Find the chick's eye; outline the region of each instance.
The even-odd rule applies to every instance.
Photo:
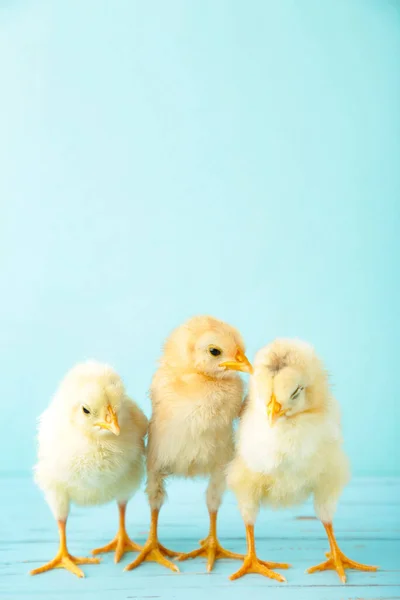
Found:
[[[217,348],[213,347],[212,346],[209,350],[210,354],[214,356],[218,356],[221,355],[221,350]]]
[[[90,410],[84,406],[82,406],[82,409],[85,414],[90,414]]]
[[[292,400],[298,397],[300,393],[304,388],[300,386],[299,385],[293,393],[292,392],[291,398]]]

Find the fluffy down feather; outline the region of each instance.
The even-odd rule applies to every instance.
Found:
[[[251,379],[248,405],[242,417],[238,434],[238,445],[235,461],[229,466],[228,483],[237,495],[245,522],[254,522],[261,502],[277,508],[301,503],[313,492],[317,516],[323,521],[332,521],[337,501],[344,486],[349,480],[348,460],[343,450],[339,406],[329,389],[327,374],[312,348],[303,342],[288,340],[277,340],[257,354],[254,364],[254,374]],[[273,391],[277,400],[287,412],[271,425],[266,408]],[[293,400],[290,396],[298,387],[303,388]]]
[[[30,573],[34,575],[56,568],[65,568],[79,577],[85,576],[77,565],[99,562],[96,558],[76,558],[69,554],[66,542],[66,523],[71,502],[83,506],[97,505],[117,500],[120,516],[118,533],[112,542],[101,548],[94,549],[93,553],[98,554],[115,550],[115,561],[118,562],[126,551],[139,550],[138,546],[130,540],[125,527],[125,516],[126,504],[139,486],[144,474],[144,440],[148,424],[147,419],[141,410],[127,395],[120,377],[110,366],[91,361],[76,366],[65,376],[49,406],[40,418],[38,432],[38,460],[35,470],[35,480],[42,490],[58,524],[60,535],[60,546],[56,557],[48,563]]]
[[[216,515],[226,486],[225,470],[234,453],[233,430],[233,420],[238,417],[243,397],[243,384],[236,371],[249,371],[251,367],[244,353],[244,345],[240,335],[234,328],[212,317],[200,316],[190,320],[176,329],[166,341],[160,365],[153,378],[150,390],[153,410],[149,428],[147,471],[148,475],[147,492],[152,513],[152,527],[149,539],[141,554],[128,568],[134,568],[144,560],[153,560],[173,570],[177,570],[176,566],[164,557],[178,556],[181,560],[201,555],[208,556],[208,570],[212,569],[215,559],[227,553],[218,544],[216,537]],[[200,549],[186,555],[180,555],[161,546],[157,538],[157,526],[158,512],[165,500],[165,479],[170,476],[180,476],[188,478],[199,476],[208,477],[207,504],[210,515],[210,533]]]
[[[311,568],[309,572],[328,569],[336,569],[342,582],[346,582],[345,567],[371,571],[377,569],[350,560],[341,551],[334,536],[332,522],[339,497],[350,476],[348,460],[343,449],[339,407],[330,390],[326,371],[311,346],[298,340],[278,339],[258,352],[254,365],[254,372],[250,384],[249,397],[240,423],[236,454],[227,471],[228,485],[236,494],[242,516],[246,526],[248,545],[248,554],[241,569],[230,578],[235,579],[249,572],[256,572],[283,582],[283,577],[270,569],[274,568],[286,568],[290,565],[260,562],[255,555],[254,534],[254,525],[260,506],[265,505],[278,508],[301,504],[312,494],[316,513],[326,529],[330,545],[330,554],[326,562]]]
[[[103,504],[112,500],[127,501],[135,493],[144,475],[144,437],[147,431],[147,418],[136,404],[127,396],[121,379],[111,367],[92,361],[75,366],[64,378],[50,405],[40,417],[38,432],[38,462],[35,468],[35,480],[43,491],[56,519],[67,518],[70,502],[82,505]],[[97,416],[109,402],[117,414],[121,435],[116,435],[93,425],[82,410],[82,406],[91,406],[91,415]]]

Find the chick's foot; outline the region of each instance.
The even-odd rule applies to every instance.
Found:
[[[119,562],[126,552],[139,552],[142,548],[137,544],[130,539],[126,532],[122,531],[119,531],[114,539],[108,544],[102,547],[97,548],[91,551],[93,555],[96,555],[115,551],[115,555],[114,559],[115,563]]]
[[[241,568],[236,572],[230,576],[230,580],[235,580],[247,574],[259,574],[278,581],[281,582],[285,582],[286,580],[283,576],[271,569],[275,568],[284,569],[288,569],[291,565],[284,563],[269,562],[258,559],[255,548],[254,527],[255,526],[247,524],[246,527],[246,533],[248,553],[244,559],[244,562]]]
[[[151,517],[151,525],[149,537],[143,548],[141,550],[138,556],[135,560],[125,567],[126,571],[132,570],[145,561],[155,562],[176,572],[179,572],[179,568],[172,562],[165,557],[172,558],[178,556],[178,553],[168,549],[161,545],[158,540],[158,518],[159,510],[152,510]]]
[[[86,577],[83,572],[77,565],[88,564],[96,564],[100,563],[100,559],[85,557],[74,557],[67,552],[63,553],[59,551],[54,559],[41,567],[35,569],[30,572],[31,575],[36,575],[57,568],[63,568],[69,571],[80,578]]]
[[[278,581],[281,582],[285,582],[286,580],[283,576],[271,569],[274,568],[279,568],[284,569],[289,568],[290,565],[283,563],[271,563],[259,560],[256,555],[249,554],[245,558],[243,565],[239,570],[230,576],[230,580],[235,580],[247,574],[259,574]]]
[[[342,551],[338,548],[334,554],[327,552],[328,560],[307,569],[307,573],[311,574],[317,572],[327,570],[336,570],[340,579],[341,579],[342,583],[346,583],[347,579],[345,569],[350,569],[374,572],[372,571],[377,571],[378,567],[362,564],[354,561],[345,556]]]
[[[219,559],[243,559],[244,556],[225,549],[221,546],[216,536],[209,535],[208,537],[200,541],[200,548],[194,550],[188,553],[179,554],[177,560],[182,561],[199,557],[207,557],[207,571],[211,572],[213,568],[215,561]]]
[[[114,559],[115,563],[119,562],[126,552],[139,552],[142,548],[130,539],[126,531],[125,521],[126,507],[126,503],[121,503],[118,505],[119,511],[119,529],[115,538],[108,544],[102,547],[94,549],[91,554],[95,555],[115,551],[115,555]]]
[[[352,560],[345,556],[345,555],[340,549],[338,545],[333,532],[333,528],[331,524],[324,524],[329,540],[331,551],[325,554],[328,558],[328,560],[321,563],[306,570],[310,574],[317,572],[327,570],[336,570],[342,583],[346,583],[347,578],[346,576],[345,569],[350,569],[373,572],[377,571],[378,567],[362,564]]]
[[[89,564],[96,564],[100,563],[100,560],[96,558],[82,557],[75,557],[69,554],[66,541],[66,520],[59,520],[58,523],[60,542],[59,549],[55,558],[41,567],[35,569],[30,572],[31,575],[36,575],[57,568],[63,568],[69,571],[82,579],[84,576],[84,572],[76,565]]]
[[[159,543],[157,539],[153,539],[150,536],[149,539],[141,550],[138,557],[135,560],[125,567],[125,571],[129,571],[140,565],[143,561],[155,562],[176,572],[179,572],[179,568],[172,562],[165,557],[173,558],[179,554],[166,548]]]
[[[199,542],[200,547],[188,553],[180,553],[177,560],[182,561],[199,557],[203,557],[207,558],[207,571],[211,572],[213,568],[215,561],[219,559],[244,559],[244,556],[227,550],[221,546],[217,537],[217,529],[216,525],[217,521],[217,512],[210,512],[210,528],[208,536]]]
[[[336,570],[342,583],[346,583],[347,578],[346,576],[345,569],[352,569],[364,571],[377,571],[377,567],[363,564],[354,561],[348,558],[339,550],[333,557],[330,552],[326,554],[329,556],[328,560],[306,570],[310,574],[321,571],[328,570]]]

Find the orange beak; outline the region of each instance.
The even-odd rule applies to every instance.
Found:
[[[234,361],[227,361],[219,364],[219,366],[229,370],[233,370],[245,372],[252,374],[253,373],[253,369],[251,364],[243,352],[238,348]]]
[[[272,393],[269,403],[267,405],[267,413],[269,420],[270,425],[273,426],[276,421],[280,416],[284,415],[286,411],[282,409],[281,404],[277,401],[274,393]]]
[[[100,421],[96,423],[96,426],[110,431],[114,434],[118,436],[120,433],[120,428],[117,416],[110,404],[109,406],[108,404],[106,416],[104,421]]]

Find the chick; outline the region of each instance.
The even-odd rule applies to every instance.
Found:
[[[40,418],[38,434],[38,462],[35,468],[35,480],[42,490],[58,524],[60,540],[59,549],[55,558],[43,566],[31,571],[32,576],[56,568],[65,568],[79,577],[85,576],[77,565],[100,562],[98,558],[77,558],[69,554],[66,542],[66,523],[69,512],[70,503],[86,506],[104,504],[116,499],[119,509],[119,530],[114,540],[107,546],[93,550],[94,554],[115,550],[115,563],[129,550],[137,551],[141,548],[130,540],[125,529],[125,515],[126,505],[141,483],[144,473],[144,440],[148,425],[147,418],[136,404],[126,395],[123,383],[117,373],[110,367],[93,361],[77,365],[69,372],[61,383],[50,405]]]
[[[248,552],[242,567],[230,577],[235,580],[247,573],[258,573],[280,581],[285,579],[272,568],[288,568],[288,564],[267,563],[258,559],[255,551],[254,526],[261,503],[277,508],[302,503],[313,493],[315,510],[327,533],[330,549],[327,561],[308,569],[309,573],[331,569],[336,570],[342,582],[346,581],[345,568],[374,571],[378,568],[360,564],[346,557],[340,549],[335,538],[332,522],[338,500],[342,490],[349,479],[348,460],[343,450],[339,410],[338,405],[329,388],[327,376],[323,366],[311,346],[303,342],[283,339],[275,341],[258,352],[254,365],[254,374],[251,379],[248,405],[240,422],[236,455],[227,472],[228,485],[236,494],[246,529]]]
[[[245,355],[243,340],[237,330],[225,323],[208,316],[198,316],[177,328],[166,342],[160,365],[153,378],[150,391],[153,411],[149,428],[147,471],[148,476],[147,493],[151,509],[151,528],[149,538],[138,557],[126,569],[133,569],[145,560],[155,561],[175,571],[179,571],[176,565],[166,558],[176,557],[180,560],[202,556],[207,556],[207,568],[210,572],[217,558],[235,558],[239,556],[222,548],[217,538],[216,526],[217,514],[225,488],[225,470],[228,463],[233,457],[233,421],[238,416],[243,398],[243,384],[237,371],[250,372],[252,367]],[[200,544],[199,548],[187,554],[181,554],[167,549],[159,543],[157,529],[159,511],[165,500],[165,479],[170,476],[181,476],[187,478],[202,476],[210,478],[206,496],[210,520],[209,534]]]

